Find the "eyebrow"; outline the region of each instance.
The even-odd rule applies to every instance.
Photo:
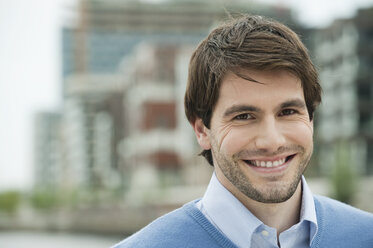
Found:
[[[291,99],[293,100],[289,100],[281,104],[280,107],[281,108],[295,107],[300,108],[306,108],[306,106],[305,102],[299,99]]]
[[[260,109],[254,106],[250,105],[233,105],[226,110],[223,115],[225,117],[231,116],[233,114],[243,112],[260,112]]]

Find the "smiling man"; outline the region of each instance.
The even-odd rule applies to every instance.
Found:
[[[321,91],[316,70],[309,57],[307,50],[295,33],[283,24],[262,17],[245,15],[231,20],[214,29],[193,53],[190,63],[188,83],[185,98],[185,109],[186,115],[194,130],[199,144],[203,150],[202,154],[214,168],[214,173],[203,198],[189,203],[169,214],[158,219],[137,233],[120,243],[116,247],[155,247],[159,248],[176,247],[240,247],[244,248],[269,247],[373,247],[373,215],[325,197],[312,195],[303,175],[311,157],[313,149],[313,120],[314,110],[321,101]]]

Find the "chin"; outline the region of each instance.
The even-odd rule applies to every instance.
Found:
[[[258,186],[254,187],[248,184],[244,185],[237,185],[237,188],[247,197],[255,201],[263,203],[280,203],[284,202],[288,200],[293,196],[297,189],[299,185],[301,177],[299,177],[299,180],[294,180],[289,182],[287,181],[273,181],[267,182]]]

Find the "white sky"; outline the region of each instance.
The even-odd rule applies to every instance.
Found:
[[[0,188],[26,187],[30,185],[32,177],[32,116],[35,111],[43,109],[55,109],[59,102],[60,76],[60,56],[59,25],[61,5],[63,0],[0,0],[0,111]]]
[[[69,6],[74,0],[0,0],[0,118],[0,189],[15,188],[27,189],[32,183],[32,116],[36,111],[57,109],[61,101],[60,97],[61,81],[60,27],[63,20],[65,6]],[[289,4],[294,8],[300,21],[308,26],[324,26],[331,22],[334,18],[349,17],[353,16],[358,7],[373,6],[373,0],[282,0],[261,0],[262,2],[273,3],[285,6]]]

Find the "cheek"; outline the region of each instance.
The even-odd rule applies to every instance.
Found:
[[[305,121],[303,122],[299,122],[287,123],[287,125],[284,125],[283,129],[286,136],[288,138],[293,142],[303,146],[306,147],[312,145],[313,141],[313,127],[312,123]]]
[[[249,135],[253,133],[247,126],[245,127],[238,127],[230,128],[228,132],[223,136],[221,137],[220,144],[220,149],[225,153],[231,155],[233,155],[241,151],[246,148],[251,141],[252,139],[251,135]]]

